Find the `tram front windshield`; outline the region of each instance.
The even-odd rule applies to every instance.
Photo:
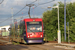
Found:
[[[42,32],[42,22],[27,22],[27,32]]]

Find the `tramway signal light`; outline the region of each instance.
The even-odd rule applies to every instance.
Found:
[[[39,36],[42,37],[42,36],[43,35]]]

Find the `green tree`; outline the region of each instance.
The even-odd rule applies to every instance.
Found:
[[[57,14],[57,8],[46,11],[43,13],[43,18],[42,18],[44,23],[44,30],[45,30],[45,34],[48,40],[50,41],[53,41],[55,38],[57,38],[57,30],[58,30],[58,14]],[[70,31],[70,41],[73,42],[75,41],[75,31],[74,30],[75,30],[74,24],[75,25],[75,20],[74,20],[75,19],[75,2],[74,3],[70,3],[69,4],[67,3],[67,5],[66,5],[66,23],[69,22],[69,27],[70,27],[70,30],[69,31]],[[62,37],[62,41],[64,41],[64,3],[61,2],[59,2],[59,7],[63,7],[63,8],[61,8],[59,9],[60,29],[61,30],[61,37]],[[66,33],[67,34],[67,39],[68,39],[68,32],[67,32],[68,31],[67,28],[66,29],[67,30]],[[56,4],[53,5],[56,6]],[[66,26],[67,27],[67,26]],[[67,41],[67,40],[66,40]]]

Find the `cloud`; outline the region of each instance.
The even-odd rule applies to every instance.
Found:
[[[4,20],[12,16],[11,13],[12,12],[11,9],[13,6],[13,14],[15,14],[22,9],[25,5],[35,1],[36,0],[4,0],[2,4],[0,6],[0,19],[2,19]],[[42,7],[44,7],[53,6],[53,5],[58,3],[58,1],[64,2],[64,0],[56,0],[52,2],[47,4],[41,5],[35,8],[34,10],[32,7],[30,13],[31,11],[30,15],[33,17],[38,17],[42,16],[42,14],[45,10],[46,12],[46,9],[42,9]],[[26,18],[30,18],[25,16],[28,16],[28,13],[29,7],[27,7],[25,8],[20,12],[16,15],[13,17],[17,18],[23,16]],[[38,0],[34,3],[32,4],[35,4],[37,6],[39,4],[45,3],[53,0]],[[10,22],[9,23],[7,22],[11,20],[7,20],[7,21],[1,24],[0,25],[4,25],[2,24],[6,25],[4,24],[8,25]],[[71,0],[72,3],[74,0]],[[23,15],[22,13],[23,11]],[[67,1],[68,1],[69,0],[67,0]],[[33,11],[34,11],[34,12],[33,13]],[[0,20],[1,21],[3,20]]]
[[[8,1],[9,0],[4,0],[2,4],[0,5],[5,6],[6,6],[6,5]]]
[[[71,0],[72,3],[75,2],[75,0]]]

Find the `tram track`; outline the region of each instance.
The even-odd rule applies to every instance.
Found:
[[[55,48],[54,47],[55,45],[51,43],[45,43],[43,44],[28,44],[30,45],[22,44],[15,44],[17,45],[13,44],[15,45],[12,44],[4,45],[4,47],[9,47],[6,49],[10,48],[8,49],[18,50],[22,49],[29,50],[54,50]],[[15,43],[16,43],[16,42],[15,41]],[[59,46],[59,48],[60,48],[60,47]],[[56,49],[57,49],[57,48],[56,47]]]
[[[16,44],[12,45],[14,44],[9,44],[4,46],[0,46],[2,47],[2,50],[56,50],[60,49],[58,50],[63,50],[63,48],[58,48],[53,46],[55,45],[50,43],[46,43],[44,44],[28,44],[30,45],[22,44]],[[65,48],[64,50],[66,50]],[[5,49],[5,48],[6,48],[7,49]]]
[[[32,47],[39,48],[36,50],[40,49],[41,50],[48,50],[45,48],[40,47],[36,46],[30,46]],[[31,50],[31,49],[30,48],[30,50]]]
[[[19,44],[16,46],[20,48],[18,45],[23,46],[27,46],[28,48],[28,50],[34,50],[35,49],[36,50],[48,50],[48,49],[44,47],[48,47],[48,46],[41,44],[28,44],[30,45],[24,44]],[[34,49],[32,49],[30,48],[34,48]],[[15,41],[15,43],[16,43],[16,42]]]
[[[49,46],[45,45],[39,45],[35,46],[32,47],[36,47],[44,50],[49,50],[51,48]]]
[[[31,47],[27,50],[32,50],[34,49],[29,49],[32,48],[37,48],[37,50],[50,50],[50,47],[48,45],[40,44],[31,44],[29,45],[25,45],[29,47]],[[25,44],[20,44],[23,45]]]
[[[0,45],[7,45],[8,39],[6,38],[0,37]]]

